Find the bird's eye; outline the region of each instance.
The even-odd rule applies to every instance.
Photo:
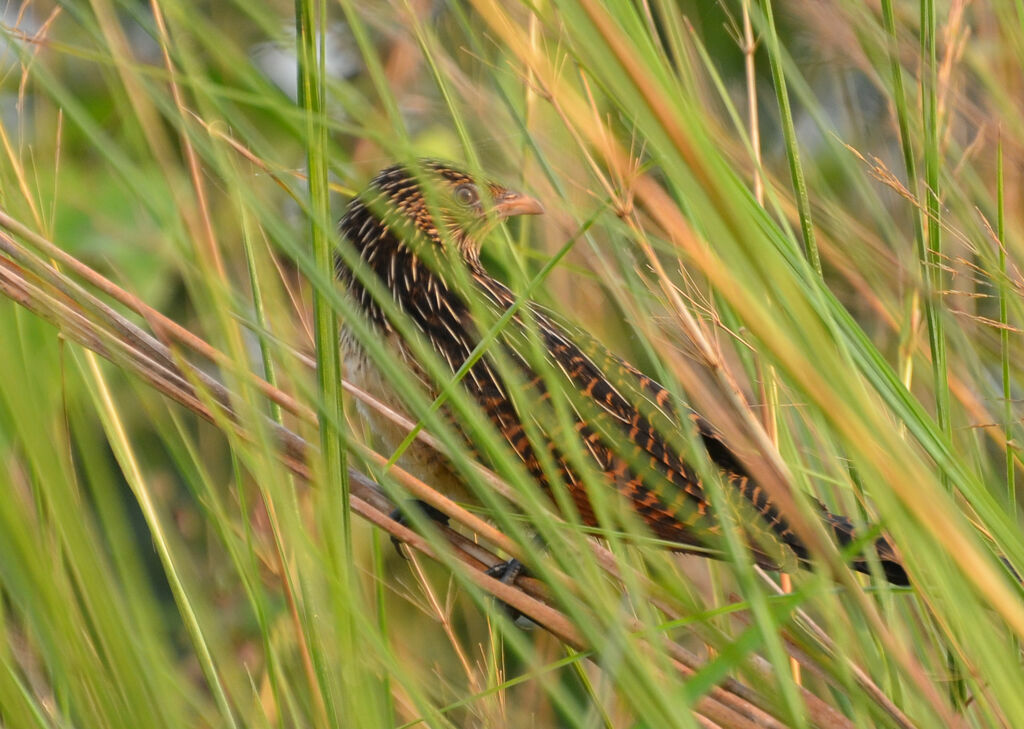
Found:
[[[459,204],[467,207],[475,205],[479,202],[479,197],[476,189],[474,185],[469,183],[465,183],[455,187],[454,194],[455,199]]]

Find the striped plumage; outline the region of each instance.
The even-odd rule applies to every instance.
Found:
[[[697,472],[681,457],[687,440],[682,429],[687,422],[728,485],[733,502],[751,512],[747,530],[755,560],[767,567],[807,560],[807,551],[786,520],[710,425],[686,407],[678,405],[666,389],[580,332],[572,331],[535,306],[529,304],[514,315],[491,350],[500,354],[505,370],[489,355],[479,358],[461,382],[542,485],[551,488],[543,456],[536,451],[538,431],[547,439],[543,445],[585,524],[597,524],[585,486],[553,418],[537,406],[550,399],[551,384],[568,392],[575,417],[573,428],[601,481],[617,489],[657,537],[685,546],[712,546],[719,527]],[[516,296],[484,270],[478,256],[480,238],[496,220],[513,215],[542,213],[539,202],[492,183],[478,184],[467,174],[438,162],[424,161],[414,170],[395,165],[379,173],[364,193],[351,203],[340,224],[342,235],[355,249],[369,273],[380,280],[398,308],[454,372],[465,363],[480,339],[467,299],[458,292],[448,256],[459,256],[477,302],[499,315],[515,304]],[[379,304],[338,257],[338,274],[376,333],[416,372],[415,360]],[[347,377],[399,411],[404,407],[347,330],[343,334]],[[404,465],[438,489],[459,492],[459,480],[441,457],[418,443],[407,453]],[[907,575],[889,543],[881,537],[873,545],[886,577],[895,584],[908,584]],[[405,434],[368,407],[361,410],[386,447],[395,448]],[[821,507],[822,519],[842,545],[856,539],[852,522]],[[525,355],[537,335],[550,373],[536,372]],[[867,559],[856,558],[851,566],[867,573]],[[436,394],[425,376],[420,376],[429,393]],[[529,419],[525,425],[520,415],[528,406]]]

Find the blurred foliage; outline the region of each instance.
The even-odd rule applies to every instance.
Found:
[[[1014,727],[1024,724],[1021,591],[998,557],[1022,569],[1019,511],[1022,287],[1020,190],[1022,11],[1014,4],[805,2],[768,3],[587,0],[332,3],[41,1],[0,5],[0,209],[227,353],[234,367],[200,363],[238,393],[254,433],[273,410],[237,373],[254,370],[315,407],[318,392],[296,353],[313,353],[312,290],[344,318],[351,313],[310,253],[310,226],[333,227],[310,212],[307,117],[298,98],[297,9],[320,14],[323,46],[333,218],[374,172],[397,159],[428,156],[454,160],[544,200],[544,219],[511,221],[488,241],[482,258],[495,276],[522,292],[568,240],[573,247],[537,290],[535,297],[725,422],[722,427],[753,449],[777,426],[777,451],[794,487],[893,534],[916,579],[910,591],[823,570],[793,574],[794,596],[781,596],[740,560],[711,562],[606,535],[623,577],[607,576],[576,529],[541,557],[576,582],[537,570],[594,652],[580,655],[544,631],[519,632],[501,608],[450,565],[400,560],[382,533],[354,519],[351,554],[338,544],[339,490],[318,472],[309,486],[288,475],[266,439],[245,442],[169,403],[117,365],[101,362],[10,301],[0,308],[0,724],[7,726],[685,727],[698,726]],[[771,715],[708,717],[707,705],[731,678],[751,686]],[[487,513],[539,555],[515,523],[552,524],[510,466],[496,470],[525,496],[519,512]],[[369,437],[351,408],[339,430],[354,466],[399,489],[353,443]],[[691,675],[656,648],[666,636],[701,655],[703,668]],[[824,277],[807,264],[802,222],[811,227]],[[693,331],[707,334],[719,367],[709,370]],[[755,156],[747,109],[753,91],[760,142]],[[281,420],[315,444],[314,428],[287,414]],[[744,54],[743,12],[749,11],[756,48]],[[946,350],[945,366],[928,339],[929,316]],[[780,71],[787,84],[792,120],[779,111]],[[933,415],[947,388],[952,403],[948,424]],[[790,653],[806,666],[800,684],[788,669]],[[928,222],[929,191],[937,191],[938,225]],[[793,182],[807,184],[803,208]]]

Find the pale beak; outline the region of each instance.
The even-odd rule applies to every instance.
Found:
[[[494,213],[499,218],[505,218],[520,215],[543,215],[545,211],[541,203],[534,198],[517,192],[510,191],[503,194],[495,200]]]

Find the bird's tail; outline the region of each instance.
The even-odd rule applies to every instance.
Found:
[[[878,562],[887,580],[893,585],[906,586],[910,584],[908,575],[894,548],[887,538],[883,536],[876,539],[873,544]],[[843,549],[858,540],[860,536],[849,518],[823,510],[823,519],[835,536],[839,546]],[[862,555],[858,555],[850,561],[850,567],[865,574],[871,574],[869,559]]]

